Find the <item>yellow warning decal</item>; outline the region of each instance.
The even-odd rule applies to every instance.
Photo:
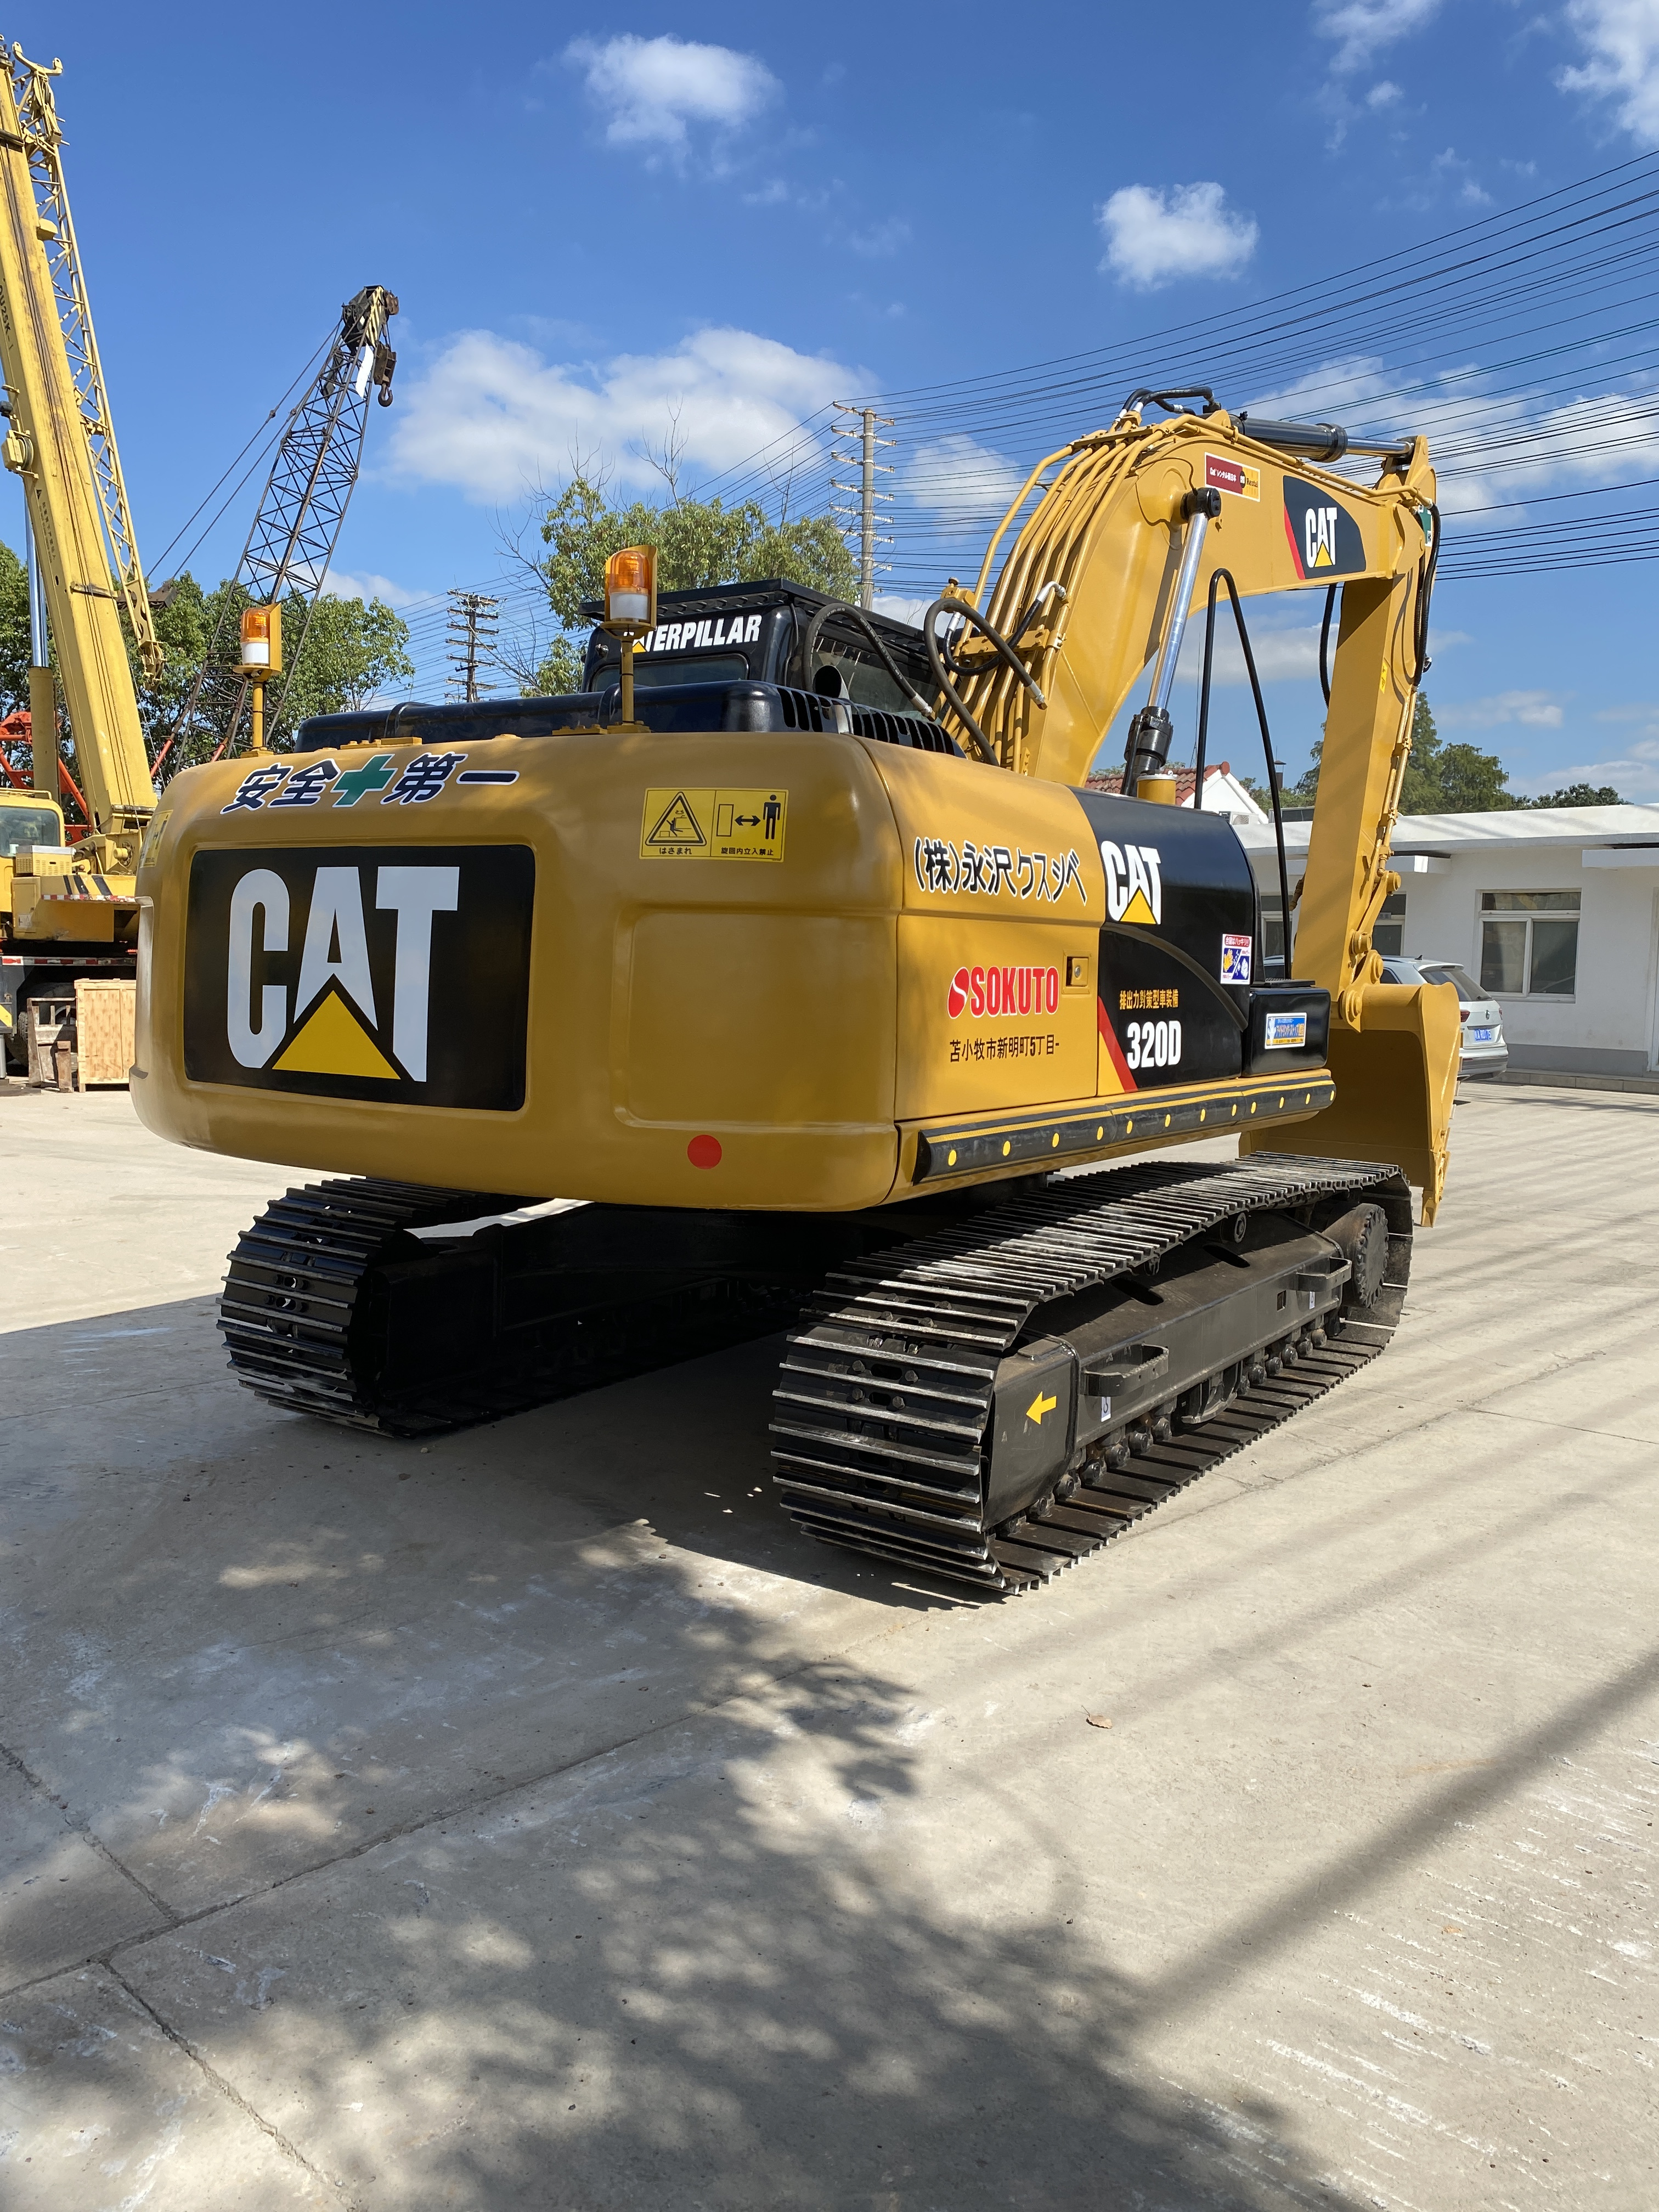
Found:
[[[646,792],[641,819],[641,858],[712,858],[758,861],[781,861],[784,859],[788,792],[780,787],[750,788],[651,788]]]
[[[338,992],[331,988],[274,1065],[277,1072],[362,1077],[401,1081],[398,1070],[380,1052]]]
[[[641,830],[641,857],[706,857],[709,849],[707,825],[712,818],[712,791],[647,790]]]

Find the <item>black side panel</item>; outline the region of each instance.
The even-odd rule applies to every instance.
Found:
[[[1331,997],[1324,989],[1293,982],[1257,989],[1251,994],[1250,1025],[1247,1050],[1249,1071],[1268,1075],[1323,1066],[1328,1054]]]
[[[1237,1075],[1244,1068],[1243,1037],[1259,947],[1256,890],[1249,862],[1230,823],[1214,816],[1080,789],[1077,793],[1105,869],[1107,909],[1100,933],[1098,963],[1101,1032],[1127,1088],[1138,1090]]]

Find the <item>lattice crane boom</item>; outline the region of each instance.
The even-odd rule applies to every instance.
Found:
[[[287,640],[284,678],[272,687],[266,727],[273,734],[281,727],[287,690],[301,656],[310,615],[327,574],[361,464],[371,390],[389,406],[396,356],[386,338],[390,320],[398,311],[398,297],[382,286],[370,284],[343,306],[339,329],[321,369],[288,419],[236,572],[236,581],[253,604],[270,604],[297,597],[304,603],[304,620]],[[189,757],[231,751],[249,725],[249,684],[234,663],[240,599],[233,592],[221,611],[204,662],[156,763],[158,769],[176,744]]]

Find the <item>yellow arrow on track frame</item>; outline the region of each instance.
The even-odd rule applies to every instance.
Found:
[[[1043,1396],[1040,1392],[1027,1409],[1026,1417],[1039,1425],[1048,1413],[1054,1410],[1057,1405],[1057,1398],[1054,1396]]]

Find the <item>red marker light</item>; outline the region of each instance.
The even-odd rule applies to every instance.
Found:
[[[710,1133],[695,1136],[687,1146],[687,1157],[692,1166],[700,1169],[713,1169],[720,1164],[723,1155],[720,1142]]]

